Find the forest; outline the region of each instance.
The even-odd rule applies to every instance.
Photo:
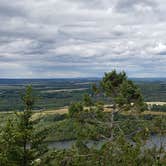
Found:
[[[117,73],[115,70],[105,74],[101,80],[93,81],[91,89],[80,95],[80,100],[76,101],[72,100],[67,108],[69,112],[59,114],[55,112],[54,114],[43,114],[35,110],[36,106],[35,103],[38,98],[35,87],[27,84],[26,89],[22,88],[22,93],[19,100],[21,105],[19,111],[15,110],[8,112],[5,111],[0,113],[0,165],[5,166],[91,166],[138,166],[142,165],[147,166],[166,166],[166,115],[158,110],[147,111],[148,106],[145,102],[141,91],[138,85],[142,85],[142,81],[138,84],[128,78],[124,72]],[[151,93],[148,89],[145,93]],[[154,85],[158,90],[158,85]],[[13,100],[13,108],[15,104]],[[49,87],[46,92],[49,92]],[[65,86],[72,86],[67,84]],[[79,89],[77,92],[80,93]]]
[[[86,92],[95,99],[95,98],[109,104],[110,101],[107,102],[107,99],[103,99],[103,96],[92,96],[93,93],[92,88],[92,84],[99,84],[100,80],[99,78],[79,78],[75,79],[0,79],[0,111],[17,111],[23,107],[23,103],[20,97],[24,91],[27,85],[32,85],[35,93],[36,99],[35,104],[33,108],[36,110],[45,110],[61,108],[70,105],[70,103],[75,102],[81,101],[81,100]],[[140,89],[142,94],[145,101],[149,102],[153,102],[157,101],[166,102],[166,79],[155,79],[149,78],[145,79],[141,78],[130,78]]]

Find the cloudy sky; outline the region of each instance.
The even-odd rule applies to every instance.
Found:
[[[0,0],[0,78],[46,78],[69,77],[97,77],[102,76],[104,72],[107,72],[117,68],[118,71],[125,70],[130,77],[166,77],[166,0]]]

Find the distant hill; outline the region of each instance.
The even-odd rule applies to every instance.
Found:
[[[100,78],[74,78],[68,79],[70,78],[66,78],[62,79],[0,79],[0,111],[4,111],[16,109],[20,109],[22,106],[20,98],[21,95],[24,91],[26,85],[30,84],[32,85],[34,90],[37,95],[37,101],[35,107],[35,109],[50,109],[59,108],[68,105],[72,102],[81,100],[84,93],[92,93],[91,90],[91,84],[94,83],[98,83],[100,79]],[[130,78],[136,82],[136,83],[140,88],[143,94],[145,101],[153,102],[157,102],[161,101],[162,102],[166,102],[166,78]],[[78,90],[73,90],[76,89]]]
[[[162,82],[166,82],[166,77],[162,77],[164,78],[130,78],[134,81],[138,81],[145,82],[157,82],[155,81],[159,82],[157,81],[161,82],[160,81]]]

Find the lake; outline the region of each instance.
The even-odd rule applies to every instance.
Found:
[[[156,135],[152,135],[147,141],[146,143],[146,147],[151,148],[157,146],[155,147],[160,148],[161,145],[164,146],[164,147],[166,151],[166,137],[165,135],[160,137],[161,136]],[[70,140],[66,141],[63,141],[49,142],[48,145],[49,148],[53,148],[61,150],[62,149],[68,149],[70,148],[75,144],[76,140]],[[98,149],[106,142],[105,140],[95,141],[89,140],[91,141],[87,141],[86,144],[89,147],[94,147],[94,148]]]

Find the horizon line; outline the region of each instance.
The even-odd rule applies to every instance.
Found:
[[[39,78],[35,77],[37,78],[34,77],[30,78],[32,77],[27,78],[29,77],[24,78],[18,77],[20,78],[14,78],[10,77],[12,78],[8,77],[4,78],[3,77],[1,78],[0,76],[0,79],[99,79],[103,77],[99,77],[95,76],[97,77],[93,76],[95,77],[91,76],[93,77],[69,77],[71,78],[67,77],[60,77],[54,78],[56,77],[50,78],[52,77],[49,78],[44,77],[42,78],[43,77]],[[127,77],[130,79],[166,79],[166,77]]]

